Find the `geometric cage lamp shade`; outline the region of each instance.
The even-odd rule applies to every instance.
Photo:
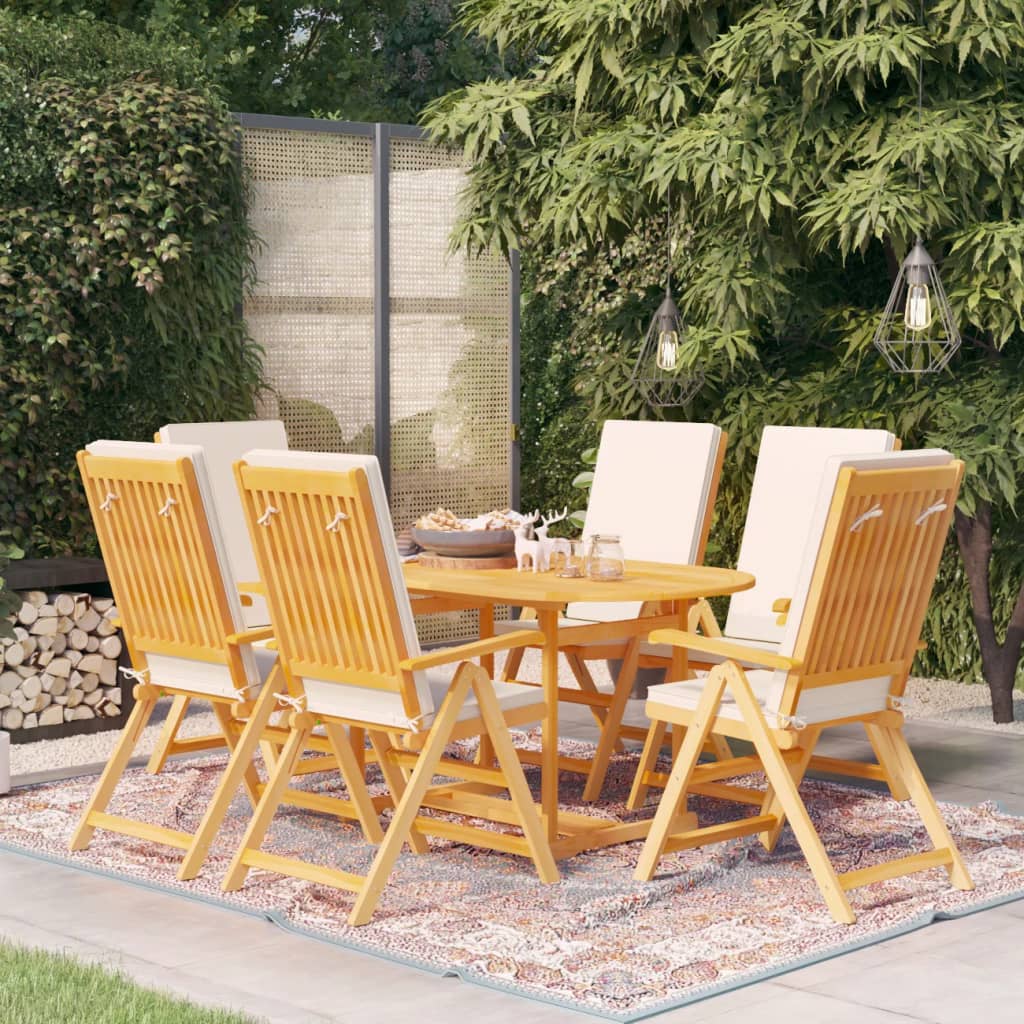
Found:
[[[914,246],[903,262],[874,338],[874,344],[894,372],[906,374],[924,374],[937,372],[945,368],[961,344],[960,334],[935,264],[918,238]]]
[[[704,384],[705,376],[701,368],[684,368],[680,360],[686,336],[686,329],[670,292],[667,291],[650,324],[631,376],[634,383],[644,395],[649,405],[656,409],[674,408],[686,405]]]

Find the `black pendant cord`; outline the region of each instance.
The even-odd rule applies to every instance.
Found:
[[[666,294],[671,297],[672,249],[671,236],[672,228],[671,187],[671,183],[670,181],[667,188],[666,209],[666,244],[667,248],[666,259]]]
[[[923,50],[919,53],[918,66],[918,123],[919,133],[923,126],[923,102],[924,98],[923,79]],[[918,187],[919,203],[923,190],[923,160],[919,160],[918,175]],[[923,29],[925,25],[925,0],[920,0],[920,15],[919,22]],[[920,232],[917,232],[917,242],[922,243]]]

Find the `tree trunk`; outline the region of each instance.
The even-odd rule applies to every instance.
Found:
[[[993,709],[993,720],[997,723],[1008,723],[1014,720],[1013,698],[1014,682],[1024,640],[1024,583],[1021,588],[1002,644],[998,642],[993,616],[990,586],[990,571],[993,540],[991,514],[991,505],[980,502],[973,519],[957,509],[955,513],[956,534],[970,589],[973,622],[979,639],[984,677],[989,686]]]

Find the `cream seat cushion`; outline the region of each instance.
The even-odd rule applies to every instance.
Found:
[[[526,629],[532,629],[539,630],[539,622],[535,619],[522,619],[518,620],[507,620],[499,621],[494,624],[495,635],[508,633]],[[594,620],[583,620],[560,616],[557,623],[559,629],[582,625],[592,625]]]
[[[886,676],[806,690],[801,693],[797,717],[807,724],[871,713],[885,708],[891,680]],[[708,672],[700,670],[696,679],[650,687],[645,711],[651,720],[663,717],[658,708],[695,710],[702,695]],[[776,672],[766,669],[746,670],[746,675],[756,698],[768,717],[769,725],[781,726],[785,723],[771,720],[777,713]],[[718,713],[719,717],[740,720],[742,716],[731,693],[726,689]]]
[[[408,728],[410,723],[399,694],[386,691],[374,691],[364,688],[358,696],[353,695],[352,688],[326,681],[304,678],[304,685],[307,698],[307,707],[312,713],[330,715],[378,724],[384,727]],[[537,707],[537,720],[541,720],[545,712],[542,693],[537,687],[493,680],[492,685],[502,711],[507,712],[533,704]],[[415,724],[420,731],[429,728],[441,707],[452,681],[457,665],[427,670],[422,676],[429,689],[433,711],[425,712]],[[471,689],[459,711],[458,722],[477,717],[480,713],[475,695]]]
[[[779,642],[761,641],[728,637],[715,638],[731,643],[776,654],[779,648]],[[649,656],[667,659],[672,656],[673,649],[671,645],[651,643],[643,640],[640,647],[640,654]],[[702,664],[716,664],[726,660],[724,657],[700,651],[692,651],[690,657],[691,661]],[[740,664],[744,667],[758,668],[758,663],[740,660]]]

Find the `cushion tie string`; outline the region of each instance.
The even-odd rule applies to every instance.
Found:
[[[112,502],[118,500],[119,496],[117,494],[108,491],[99,507],[102,512],[109,512],[111,508]]]
[[[170,512],[172,507],[178,504],[176,500],[169,496],[162,507],[158,511],[158,515],[165,517],[170,517]]]
[[[946,510],[948,506],[945,502],[938,502],[931,505],[922,512],[915,520],[915,526],[920,526],[932,515]]]
[[[910,697],[898,695],[889,695],[887,699],[888,706],[890,710],[898,711],[905,710],[913,706],[915,702]]]
[[[790,715],[776,714],[777,723],[783,728],[799,731],[807,727],[807,721],[798,715]]]
[[[279,514],[279,510],[275,507],[268,504],[262,514],[256,519],[259,526],[268,526],[270,522],[270,517],[273,515]]]
[[[300,713],[304,710],[306,699],[306,695],[301,695],[294,697],[287,694],[277,694],[278,703],[284,706],[289,707],[295,712]]]
[[[325,531],[337,533],[339,531],[341,522],[347,520],[350,516],[340,511],[338,511],[330,522],[325,525]]]
[[[123,666],[118,669],[124,676],[140,684],[144,683],[150,672],[150,669],[137,670]]]
[[[877,504],[870,509],[856,518],[850,526],[849,533],[858,532],[861,526],[869,520],[882,517],[884,513],[880,505]]]
[[[422,731],[422,723],[425,716],[423,713],[413,718],[407,719],[405,724],[408,729],[414,733],[418,733]]]

